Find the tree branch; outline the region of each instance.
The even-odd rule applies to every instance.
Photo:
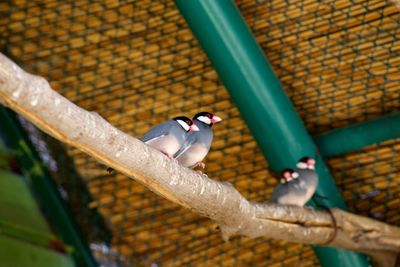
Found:
[[[61,141],[76,147],[105,164],[140,182],[156,193],[176,203],[216,221],[226,239],[233,235],[241,235],[254,238],[262,236],[270,238],[309,244],[326,245],[366,252],[372,255],[378,253],[397,254],[400,250],[400,229],[375,220],[334,209],[329,212],[317,211],[298,207],[253,203],[245,199],[230,183],[216,181],[181,166],[170,160],[161,153],[149,147],[140,141],[116,129],[96,113],[86,111],[72,103],[52,89],[44,78],[27,73],[6,57],[0,53],[0,101],[31,121],[41,129]]]

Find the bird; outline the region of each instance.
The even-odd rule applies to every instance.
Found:
[[[175,160],[174,155],[182,146],[185,142],[187,138],[189,132],[195,131],[199,131],[198,125],[194,124],[192,120],[185,116],[178,116],[159,124],[144,134],[140,139],[144,143],[158,150],[164,154],[171,159]],[[106,168],[109,173],[113,173],[114,169],[110,168]]]
[[[306,201],[304,201],[307,191],[305,182],[299,179],[299,174],[292,169],[287,168],[281,172],[281,178],[280,183],[275,188],[272,194],[270,202],[275,203],[287,205],[292,205],[303,206]]]
[[[307,186],[307,198],[310,199],[314,194],[317,188],[318,184],[318,175],[315,170],[316,161],[315,159],[311,157],[306,156],[302,158],[297,162],[296,166],[295,171],[299,173],[301,179],[302,179],[306,182]],[[321,196],[319,197],[323,198],[325,197]]]
[[[280,204],[289,205],[304,206],[311,198],[314,194],[316,190],[318,183],[318,176],[315,170],[315,165],[316,161],[310,157],[302,157],[298,162],[295,169],[286,169],[281,172],[281,182],[274,190],[271,197],[271,202]]]
[[[171,119],[156,126],[142,136],[140,140],[150,146],[158,150],[173,160],[174,154],[184,145],[189,133],[195,131],[199,131],[199,128],[192,120],[185,116],[178,116]]]
[[[200,130],[196,132],[192,132],[188,133],[186,141],[184,145],[176,152],[174,156],[178,162],[180,164],[186,167],[193,168],[199,166],[204,169],[205,165],[202,161],[206,156],[210,149],[213,137],[212,126],[217,123],[223,120],[216,115],[208,112],[200,112],[195,115],[192,120],[198,126]]]

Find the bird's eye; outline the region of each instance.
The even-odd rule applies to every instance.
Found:
[[[309,159],[309,157],[304,157],[300,159],[300,162],[307,163]]]
[[[186,122],[189,126],[190,124],[191,126],[192,122],[187,120]]]
[[[211,118],[211,114],[207,114],[206,117]]]

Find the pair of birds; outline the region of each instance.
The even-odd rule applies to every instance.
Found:
[[[281,182],[274,190],[271,197],[271,202],[280,204],[289,205],[304,206],[306,202],[310,200],[314,194],[318,185],[318,176],[315,170],[316,160],[310,157],[304,157],[298,161],[295,169],[286,169],[281,172]]]
[[[163,153],[183,166],[191,168],[198,166],[204,168],[205,166],[202,161],[208,153],[210,149],[213,137],[212,125],[223,120],[214,114],[207,112],[200,112],[195,115],[192,120],[187,117],[183,116],[176,117],[160,124],[153,128],[143,136],[140,140]]]
[[[222,119],[214,114],[207,112],[200,112],[194,116],[192,120],[184,116],[179,116],[158,125],[145,134],[140,140],[152,147],[160,151],[183,166],[193,168],[197,166],[205,167],[202,161],[209,151],[213,137],[212,129],[212,125],[221,121]],[[288,205],[304,206],[307,201],[311,199],[316,190],[318,183],[318,176],[315,170],[316,161],[310,157],[304,157],[298,161],[295,169],[286,169],[281,172],[281,183],[274,189],[270,202]]]

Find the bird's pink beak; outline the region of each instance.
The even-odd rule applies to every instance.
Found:
[[[189,129],[189,131],[199,131],[199,129],[197,125],[193,124],[192,124]]]
[[[211,120],[212,123],[215,124],[213,123],[217,123],[223,120],[219,117],[215,115],[214,114]]]
[[[310,166],[315,166],[316,162],[314,159],[310,159],[307,161],[307,165]]]
[[[291,178],[291,173],[287,171],[283,173],[283,176],[286,180]]]

